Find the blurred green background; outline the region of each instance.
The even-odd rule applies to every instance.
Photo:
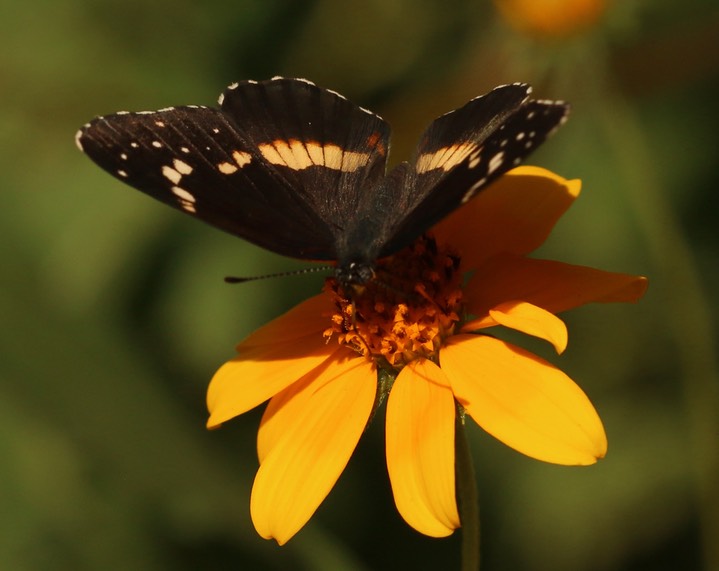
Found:
[[[715,292],[719,286],[717,213],[719,208],[719,7],[714,0],[617,1],[594,23],[564,35],[530,33],[506,22],[490,1],[368,0],[364,2],[253,0],[192,2],[0,0],[0,138],[2,278],[0,284],[0,570],[183,570],[206,569],[331,570],[456,569],[459,561],[459,533],[444,541],[422,537],[402,522],[394,507],[386,473],[381,416],[368,431],[340,481],[308,526],[283,548],[257,537],[249,519],[249,493],[257,465],[254,440],[261,411],[254,411],[211,433],[205,430],[204,392],[211,375],[246,334],[319,289],[322,277],[287,278],[235,286],[223,284],[225,274],[255,275],[302,266],[269,254],[160,205],[108,176],[77,151],[72,139],[78,127],[97,114],[191,103],[212,105],[226,85],[236,80],[281,75],[307,77],[381,114],[394,125],[393,160],[408,157],[419,134],[432,118],[503,82],[530,81],[539,97],[571,100],[573,119],[529,162],[584,181],[583,193],[537,256],[650,276],[650,290],[638,306],[588,306],[567,314],[571,343],[562,358],[545,353],[587,391],[603,418],[611,444],[608,457],[589,469],[558,467],[527,459],[470,426],[481,501],[484,570],[719,570],[718,428]]]

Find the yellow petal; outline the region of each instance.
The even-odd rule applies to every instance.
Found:
[[[275,444],[288,430],[288,425],[291,425],[307,404],[317,386],[316,379],[327,370],[331,371],[349,355],[354,355],[346,347],[336,346],[334,352],[319,366],[271,398],[269,403],[264,412],[258,432],[257,441],[258,456],[261,464]]]
[[[323,363],[335,349],[336,345],[327,344],[321,333],[329,322],[328,318],[319,318],[318,296],[303,303],[258,330],[238,346],[238,356],[224,364],[213,376],[208,389],[207,404],[210,415],[206,426],[213,428],[228,420],[257,406]]]
[[[455,496],[454,441],[455,403],[447,377],[438,366],[428,360],[416,360],[404,367],[394,383],[387,402],[386,431],[386,449],[388,470],[397,509],[408,524],[423,534],[434,537],[443,537],[449,535],[460,525]]]
[[[237,346],[238,352],[253,347],[275,344],[294,343],[296,339],[301,338],[316,332],[321,335],[331,324],[330,317],[334,310],[330,296],[323,293],[312,297],[302,302],[282,315],[274,319],[251,334]]]
[[[467,269],[477,268],[486,260],[498,253],[526,254],[536,249],[545,241],[555,224],[579,194],[581,186],[580,180],[567,180],[547,170],[536,167],[522,166],[508,172],[466,204],[448,216],[432,230],[439,243],[447,243],[457,248],[462,257],[463,267]]]
[[[567,328],[563,321],[551,313],[535,305],[519,301],[511,301],[500,304],[489,311],[489,320],[478,319],[464,324],[462,331],[467,332],[494,325],[499,324],[545,340],[551,343],[559,355],[566,349],[568,338]]]
[[[511,300],[523,300],[555,314],[592,302],[606,303],[615,302],[636,302],[647,289],[647,278],[627,274],[608,272],[588,267],[504,254],[497,256],[487,262],[470,280],[465,289],[468,312],[479,317],[487,315],[489,310],[504,302]]]
[[[458,335],[451,338],[441,353],[441,366],[449,378],[456,398],[479,425],[498,439],[516,450],[539,460],[566,465],[589,465],[605,455],[607,445],[606,436],[600,419],[588,398],[570,378],[547,362],[520,348],[490,337],[479,335]]]
[[[303,389],[309,393],[302,406],[291,419],[288,414],[281,420],[285,432],[276,439],[261,464],[255,479],[251,499],[251,515],[258,533],[265,538],[274,538],[283,545],[306,523],[329,492],[345,467],[367,423],[374,401],[376,389],[376,374],[374,366],[362,358],[352,357],[346,359],[336,360]]]

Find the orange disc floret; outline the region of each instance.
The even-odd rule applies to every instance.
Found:
[[[332,315],[330,328],[324,332],[326,338],[336,337],[339,342],[370,359],[385,363],[397,371],[413,360],[420,358],[435,359],[444,339],[453,333],[462,313],[461,275],[459,271],[459,258],[447,248],[439,248],[431,236],[423,235],[407,248],[392,256],[379,261],[375,270],[375,280],[346,292],[335,278],[327,278],[325,288],[332,297],[337,311]]]

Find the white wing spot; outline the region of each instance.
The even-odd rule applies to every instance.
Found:
[[[508,144],[508,139],[503,139],[500,143],[500,147],[503,148]]]
[[[517,141],[520,141],[524,139],[525,135],[525,133],[524,132],[521,132],[517,133],[516,137],[515,137]]]
[[[238,170],[238,167],[228,162],[224,162],[217,165],[218,170],[222,173],[227,175],[232,174]]]
[[[218,98],[218,104],[221,106],[223,104],[224,100],[224,93],[221,93]]]
[[[379,116],[373,112],[365,108],[360,106],[359,109],[367,114],[368,114],[372,116],[380,118],[379,117]],[[344,96],[339,95],[344,99],[345,99]]]
[[[480,151],[474,143],[466,142],[439,148],[436,152],[421,154],[417,159],[415,168],[418,173],[422,173],[440,168],[447,172],[460,164],[471,154],[470,161],[473,162],[476,157],[478,165]],[[470,163],[469,168],[474,168],[474,166]]]
[[[238,82],[234,82],[227,87],[228,90],[232,90],[236,89],[239,85],[239,83]]]
[[[181,152],[185,153],[186,154],[190,152],[190,149],[184,146],[180,148]]]
[[[491,174],[501,166],[503,162],[504,158],[504,151],[501,151],[495,155],[491,158],[489,162],[487,174]]]
[[[165,127],[165,123],[162,121],[158,121],[160,120],[156,121],[155,120],[155,125],[159,127]]]
[[[326,91],[344,100],[346,100],[346,97],[339,93],[333,90],[329,89],[326,90]]]
[[[258,149],[268,163],[284,165],[294,170],[302,170],[317,165],[344,172],[354,172],[367,165],[371,159],[371,154],[349,151],[344,151],[340,146],[329,144],[321,144],[317,142],[306,142],[293,139],[288,141],[276,140],[272,143],[259,145]]]
[[[527,115],[526,119],[529,120],[533,119],[533,118],[536,114],[536,112],[532,110]]]
[[[162,147],[162,143],[158,141],[152,141],[152,146],[156,148],[160,148]]]
[[[75,135],[75,143],[77,147],[80,151],[84,151],[81,140],[82,135],[82,131],[78,130]]]
[[[117,170],[117,174],[122,177],[125,178],[129,177],[128,176],[128,174],[126,171],[119,169],[121,170]]]
[[[180,206],[187,212],[192,214],[196,213],[196,210],[192,202],[180,199],[179,202]]]
[[[173,168],[166,165],[162,167],[162,172],[163,176],[169,180],[174,184],[178,184],[182,177],[182,174]]]
[[[240,168],[250,163],[252,158],[250,153],[239,151],[233,151],[232,155],[235,161]]]
[[[128,155],[124,152],[120,154],[120,158],[123,160],[127,160],[128,159]]]
[[[193,171],[193,167],[192,167],[186,163],[179,159],[174,159],[173,162],[174,169],[178,172],[183,175],[189,175]]]
[[[524,145],[525,149],[529,149],[530,148],[533,146],[533,142],[530,140],[528,140]]]
[[[159,110],[159,112],[167,112],[174,111],[175,109],[175,107],[169,106],[171,107],[166,107]]]
[[[212,131],[214,134],[218,134],[220,131],[220,129],[218,128],[213,128]]]
[[[124,111],[119,111],[114,114],[117,115],[127,115],[131,113],[128,111],[126,111],[122,110]]]
[[[153,111],[149,110],[147,111],[140,111],[135,113],[135,114],[140,115],[148,115],[156,113],[156,111]]]
[[[177,186],[172,186],[171,191],[181,200],[190,203],[195,203],[195,199],[193,195],[184,189]]]
[[[463,204],[469,201],[476,193],[486,182],[487,178],[482,178],[473,185],[464,195],[461,200],[462,205]]]
[[[136,142],[131,142],[130,144],[132,148],[138,148],[139,146],[140,145]]]
[[[224,162],[217,165],[218,170],[222,173],[227,175],[235,173],[238,169],[250,163],[252,158],[250,154],[245,152],[239,151],[234,151],[232,155],[236,163],[236,165],[229,162]]]

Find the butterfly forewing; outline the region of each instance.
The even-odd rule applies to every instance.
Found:
[[[497,88],[484,97],[474,99],[463,107],[439,118],[428,128],[419,145],[415,159],[405,179],[405,188],[401,193],[407,203],[403,206],[404,216],[395,218],[393,230],[378,256],[389,255],[405,246],[454,210],[475,196],[500,176],[520,163],[554,131],[567,117],[569,106],[562,102],[528,100],[529,88],[526,84],[513,84]],[[484,117],[484,124],[475,122]]]
[[[320,88],[308,81],[277,78],[267,82],[245,82],[227,89],[222,98],[222,110],[238,124],[261,156],[286,183],[294,189],[331,228],[336,235],[343,234],[377,182],[384,177],[390,130],[388,124],[375,114],[354,104],[335,92]]]
[[[339,95],[299,80],[276,79],[263,82],[245,82],[231,86],[223,95],[223,109],[194,106],[169,108],[155,112],[120,113],[97,118],[78,131],[77,145],[100,166],[121,180],[165,203],[270,250],[293,257],[321,260],[336,259],[337,234],[342,232],[344,222],[338,214],[347,200],[347,189],[355,189],[371,176],[382,176],[390,128],[380,118],[355,106]],[[352,145],[365,151],[352,154],[345,150]]]
[[[459,109],[446,113],[431,123],[421,137],[416,150],[413,163],[413,176],[410,182],[415,205],[433,191],[439,181],[468,158],[470,154],[474,154],[491,135],[528,100],[531,89],[528,84],[513,84],[497,87],[485,95],[473,99]]]

